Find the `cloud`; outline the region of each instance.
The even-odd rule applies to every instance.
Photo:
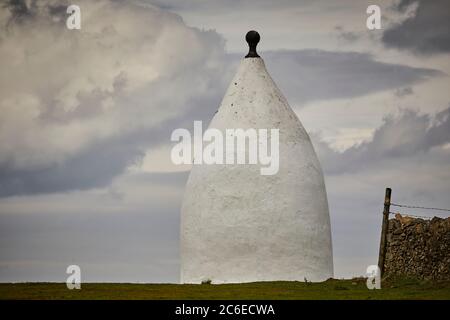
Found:
[[[69,31],[65,27],[67,1],[11,0],[0,5],[0,182],[0,276],[2,281],[65,281],[67,264],[80,263],[85,281],[178,282],[178,259],[179,209],[188,172],[166,173],[164,163],[171,130],[180,127],[191,128],[193,120],[210,120],[239,61],[245,53],[229,56],[224,49],[224,39],[216,33],[188,27],[178,15],[147,5],[148,1],[77,1],[82,11],[82,31]],[[382,91],[404,97],[414,91],[414,98],[422,93],[416,84],[444,74],[436,70],[382,62],[370,54],[333,51],[336,19],[350,22],[358,11],[364,16],[364,4],[348,1],[339,6],[325,2],[310,1],[258,2],[242,0],[232,2],[157,1],[160,7],[176,11],[190,11],[201,28],[207,19],[212,27],[228,31],[227,41],[235,41],[235,50],[244,51],[243,37],[248,27],[260,24],[263,37],[261,52],[269,70],[294,107],[316,108],[315,101],[361,97]],[[390,185],[396,202],[450,208],[449,113],[447,109],[435,115],[406,111],[397,116],[387,116],[372,138],[339,153],[315,135],[311,136],[324,169],[332,223],[336,277],[363,275],[368,264],[376,264],[384,188]],[[375,122],[369,112],[379,106],[362,97],[361,114],[356,115],[343,108],[324,115],[328,118],[348,118],[351,127],[339,126],[336,130],[367,129],[369,137]],[[328,50],[300,50],[264,51],[264,48],[281,48],[287,45],[299,48],[327,45]],[[341,31],[357,30],[346,22]],[[422,9],[429,4],[421,2]]]
[[[427,54],[450,53],[450,2],[446,0],[401,0],[394,9],[400,12],[407,10],[411,5],[416,4],[417,8],[415,14],[399,24],[393,26],[384,32],[382,38],[383,43],[388,47],[409,50],[418,54]]]
[[[426,154],[434,147],[440,147],[440,151],[435,154],[436,159],[449,158],[449,150],[443,148],[446,144],[450,143],[450,107],[434,115],[433,117],[427,114],[422,114],[409,110],[404,110],[400,116],[396,116],[390,115],[385,117],[381,126],[376,129],[371,140],[349,148],[343,152],[337,152],[332,149],[325,143],[320,141],[320,137],[313,136],[314,144],[321,159],[325,172],[330,175],[342,174],[348,172],[361,172],[384,163],[394,163],[394,168],[398,168],[399,162],[412,163],[411,157]]]
[[[361,37],[358,33],[350,31],[345,30],[342,26],[337,26],[334,28],[337,34],[338,38],[339,38],[347,42],[351,43],[355,42],[361,38]]]
[[[180,0],[147,0],[148,3],[154,4],[164,9],[181,11],[182,10],[212,10],[218,12],[224,11],[228,12],[229,11],[234,12],[235,8],[238,7],[242,10],[248,10],[253,11],[257,10],[261,11],[281,8],[290,8],[298,4],[299,0],[281,0],[276,2],[276,3],[270,0],[262,0],[258,1],[258,5],[256,9],[254,0],[242,0],[216,1],[212,0],[206,5],[202,1],[192,0],[178,1]],[[301,4],[305,6],[315,2],[311,0],[302,0]]]
[[[376,130],[371,140],[352,147],[342,152],[335,151],[317,135],[311,135],[315,149],[321,162],[324,171],[332,225],[334,255],[335,259],[335,275],[350,277],[364,275],[366,266],[376,264],[381,228],[381,215],[383,208],[384,191],[387,186],[393,189],[393,202],[402,204],[417,205],[432,207],[450,208],[449,192],[450,166],[450,107],[434,115],[422,114],[407,110],[396,116],[386,116],[383,122]],[[399,211],[403,214],[412,214],[431,217],[440,212],[405,209]],[[400,208],[391,207],[394,212]]]
[[[410,87],[406,87],[402,88],[396,89],[394,93],[395,95],[396,96],[400,98],[403,97],[410,95],[412,95],[414,92],[412,88]]]
[[[352,98],[386,90],[390,90],[425,81],[431,78],[443,75],[441,71],[425,68],[417,68],[404,65],[386,63],[375,60],[373,56],[369,54],[353,52],[340,52],[309,49],[305,50],[292,50],[265,52],[263,56],[271,74],[286,95],[291,104],[303,105],[310,101],[344,98]]]
[[[169,126],[194,115],[209,113],[203,110],[213,108],[225,85],[227,71],[224,67],[224,40],[214,32],[187,27],[179,16],[148,5],[104,0],[100,1],[79,1],[82,19],[82,30],[65,29],[65,1],[9,1],[1,10],[0,53],[2,57],[0,64],[0,108],[2,115],[0,122],[0,196],[90,188],[105,185],[129,165],[140,160],[146,149],[170,137]]]
[[[146,171],[152,171],[152,165],[144,157],[152,149],[168,143],[171,131],[180,127],[191,128],[193,120],[210,120],[242,55],[225,53],[223,38],[213,31],[202,31],[186,26],[179,16],[150,5],[105,0],[94,2],[81,0],[82,27],[81,31],[65,29],[65,2],[47,0],[27,2],[11,1],[1,10],[0,23],[5,26],[0,32],[1,75],[0,80],[0,197],[30,194],[60,192],[107,186],[129,166],[138,167],[144,158]],[[265,52],[263,56],[272,75],[293,105],[302,106],[311,101],[356,97],[380,91],[401,88],[443,74],[436,70],[376,62],[371,55],[352,52],[338,52],[318,50],[282,50]]]

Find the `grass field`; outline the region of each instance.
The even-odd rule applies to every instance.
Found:
[[[383,281],[381,290],[368,290],[365,283],[365,278],[348,280],[330,280],[320,283],[286,282],[263,282],[239,284],[209,285],[211,284],[193,285],[163,284],[125,284],[91,283],[82,284],[81,290],[67,290],[65,283],[26,283],[14,284],[6,283],[0,284],[0,299],[226,299],[359,299],[443,299],[450,300],[450,281],[426,281],[407,278]]]

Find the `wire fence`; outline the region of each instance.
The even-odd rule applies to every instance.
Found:
[[[411,217],[429,220],[435,218],[434,217],[409,214],[410,213],[392,212],[390,207],[395,207],[409,209],[416,209],[426,211],[438,211],[442,213],[449,213],[450,209],[439,208],[435,207],[429,207],[413,205],[407,205],[403,204],[391,203],[391,198],[392,188],[386,188],[385,193],[383,215],[381,230],[381,236],[379,254],[378,261],[378,265],[381,275],[383,275],[385,270],[385,265],[388,239],[389,219],[389,214],[401,214],[402,216]],[[445,218],[441,216],[440,218]]]
[[[430,220],[435,216],[422,216],[409,214],[405,213],[397,212],[388,212],[391,214],[401,214],[402,216],[418,218],[423,219]]]
[[[434,211],[449,212],[450,214],[450,209],[431,207],[420,206],[406,205],[402,204],[390,203],[390,206],[398,207],[403,208],[412,209],[429,210]],[[389,212],[389,214],[400,214],[404,216],[406,216],[423,219],[431,219],[435,216],[425,216],[415,215],[407,213],[395,212]]]
[[[402,207],[406,208],[419,209],[430,210],[443,211],[450,212],[450,209],[436,208],[430,207],[416,206],[404,205],[400,204],[390,203],[391,206]]]

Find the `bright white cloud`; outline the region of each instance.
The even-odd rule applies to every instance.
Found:
[[[37,5],[29,7],[26,15],[2,9],[0,39],[1,71],[0,78],[0,165],[13,169],[45,168],[62,162],[97,142],[126,134],[144,128],[152,128],[167,120],[178,116],[190,108],[189,100],[205,94],[210,90],[210,82],[220,82],[222,56],[224,52],[222,39],[214,32],[204,32],[186,26],[179,16],[148,5],[103,0],[99,1],[78,1],[82,16],[82,27],[80,31],[66,29],[64,5],[58,1],[37,1]]]

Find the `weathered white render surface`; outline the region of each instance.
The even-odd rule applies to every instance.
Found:
[[[309,137],[299,120],[266,70],[263,58],[245,58],[241,62],[237,72],[229,87],[218,111],[211,122],[209,128],[216,128],[225,133],[226,128],[263,129],[280,128],[280,169],[276,175],[260,175],[260,165],[194,165],[187,183],[181,213],[181,283],[200,283],[208,279],[215,283],[231,283],[280,280],[321,281],[333,276],[332,246],[327,198],[322,171]]]

